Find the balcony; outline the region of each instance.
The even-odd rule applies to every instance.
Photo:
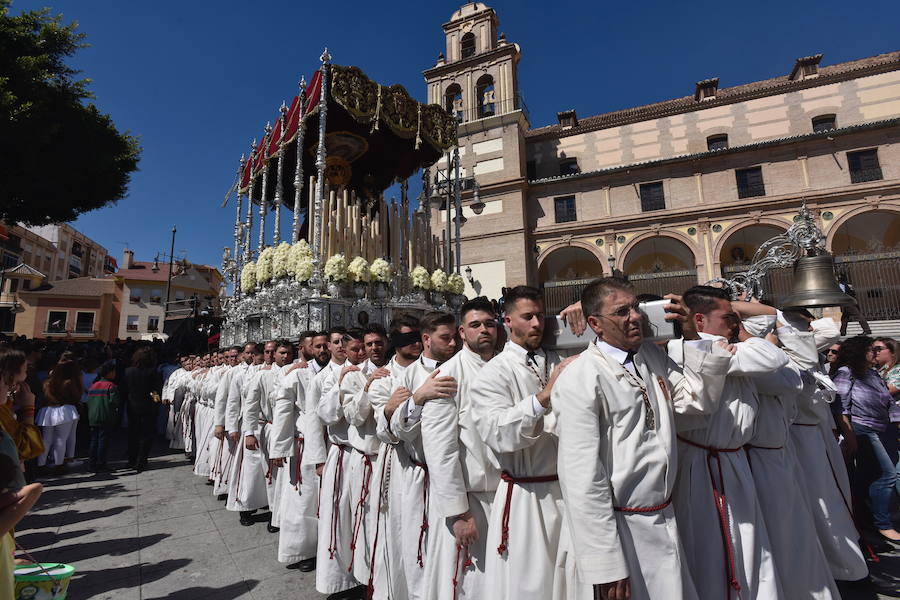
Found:
[[[851,183],[860,183],[881,180],[883,179],[882,171],[880,167],[852,170],[850,171]]]

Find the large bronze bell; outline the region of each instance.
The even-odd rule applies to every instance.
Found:
[[[834,272],[834,259],[830,254],[802,257],[796,261],[793,269],[794,283],[792,293],[783,300],[782,307],[821,307],[850,305],[855,303],[855,299],[842,291],[838,285]]]

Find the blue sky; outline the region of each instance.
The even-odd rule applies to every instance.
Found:
[[[337,64],[356,65],[381,84],[401,83],[420,101],[426,94],[421,71],[432,66],[445,45],[441,25],[460,4],[453,2],[395,2],[217,1],[66,0],[57,2],[14,0],[12,12],[48,6],[66,22],[77,21],[91,47],[81,50],[71,63],[90,79],[99,109],[111,115],[119,128],[139,137],[143,152],[138,172],[133,175],[128,196],[115,205],[82,216],[74,225],[119,258],[126,241],[140,260],[152,260],[156,252],[168,252],[171,226],[178,226],[176,254],[185,251],[190,261],[219,265],[222,246],[231,244],[234,207],[219,208],[243,153],[284,100],[291,100],[301,73],[309,79],[326,44]],[[691,94],[697,80],[718,76],[721,88],[788,73],[796,57],[822,52],[827,65],[899,49],[900,2],[835,1],[681,2],[544,2],[500,0],[488,3],[499,13],[501,32],[521,46],[520,85],[535,127],[555,122],[557,111],[575,108],[581,117]]]

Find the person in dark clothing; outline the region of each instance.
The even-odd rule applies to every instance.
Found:
[[[155,426],[157,411],[157,404],[153,396],[154,392],[158,399],[162,390],[162,375],[156,368],[156,362],[150,348],[141,348],[134,353],[131,366],[125,370],[125,386],[127,390],[128,439],[128,466],[134,468],[139,472],[145,469],[155,433]]]
[[[108,471],[107,462],[107,442],[119,421],[119,408],[120,404],[118,388],[114,382],[116,375],[115,361],[108,361],[101,366],[98,371],[98,379],[92,384],[87,393],[87,407],[90,425],[90,470],[94,472]]]

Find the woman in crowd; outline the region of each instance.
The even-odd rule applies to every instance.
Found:
[[[58,470],[74,457],[76,427],[79,416],[78,408],[83,392],[82,375],[77,361],[65,358],[65,353],[50,373],[43,386],[44,396],[44,405],[38,413],[36,424],[42,427],[43,431],[44,452],[38,457],[38,466],[43,468],[46,464],[51,455]]]
[[[875,339],[873,346],[875,365],[886,384],[894,400],[895,404],[900,402],[900,343],[892,338],[880,337]],[[900,495],[900,449],[898,449],[898,459],[895,466],[897,474],[896,488]],[[898,420],[895,412],[895,427]]]
[[[894,542],[900,542],[900,534],[893,527],[889,507],[897,476],[897,428],[891,417],[897,414],[897,408],[885,383],[871,365],[874,359],[873,340],[867,336],[856,336],[842,342],[836,361],[832,362],[830,374],[836,385],[838,395],[841,400],[843,419],[851,426],[859,444],[858,463],[864,470],[870,466],[880,474],[869,486],[869,499],[874,524],[884,538]]]
[[[162,390],[162,375],[157,369],[154,355],[150,348],[139,348],[132,357],[132,366],[125,370],[125,386],[127,390],[128,440],[128,465],[139,472],[145,469],[155,432],[157,409],[158,405],[154,399],[153,394],[159,397]]]

